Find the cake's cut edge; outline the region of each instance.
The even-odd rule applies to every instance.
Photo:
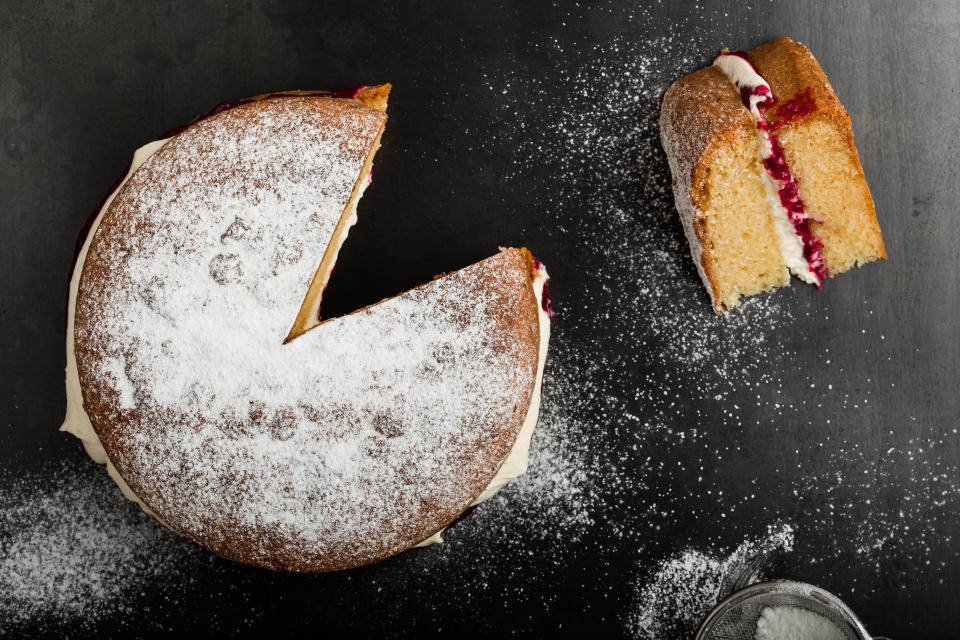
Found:
[[[757,161],[755,135],[749,131],[740,129],[721,145],[712,145],[705,155],[703,166],[710,168],[696,178],[691,198],[702,215],[693,222],[703,247],[702,264],[714,290],[715,311],[729,310],[739,305],[742,299],[790,283],[790,275],[778,244],[761,175],[762,169]]]
[[[355,184],[349,200],[340,217],[330,242],[324,250],[318,267],[307,291],[300,309],[284,341],[289,342],[313,327],[320,324],[320,311],[323,293],[332,274],[340,250],[347,237],[349,230],[357,221],[357,209],[359,201],[371,179],[372,163],[376,152],[379,148],[387,117],[383,112],[380,129],[369,149],[359,176]]]
[[[837,275],[855,266],[887,257],[873,201],[855,143],[852,122],[819,63],[806,46],[786,36],[758,46],[748,54],[769,85],[778,103],[770,110],[775,120],[783,118],[776,132],[785,152],[787,162],[797,177],[800,197],[814,221],[811,230],[822,241],[824,257],[829,275]]]

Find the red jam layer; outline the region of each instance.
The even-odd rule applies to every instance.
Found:
[[[817,106],[811,86],[805,90],[797,93],[785,103],[779,104],[775,98],[771,102],[763,104],[765,120],[765,131],[774,132],[802,117],[817,110]],[[775,112],[767,113],[775,107]]]
[[[759,85],[754,87],[739,87],[741,101],[747,109],[751,110],[751,97],[759,95],[762,99],[755,102],[761,115],[756,126],[765,134],[771,145],[771,155],[763,160],[765,170],[776,182],[779,199],[802,243],[804,257],[816,279],[818,288],[822,288],[822,281],[829,275],[824,262],[822,241],[813,235],[810,218],[799,195],[798,183],[789,168],[782,145],[773,133],[780,128],[817,109],[810,87],[777,108],[773,120],[767,120],[766,111],[778,105],[768,86]],[[738,51],[728,53],[744,59],[760,75],[746,52]]]
[[[555,313],[551,297],[549,293],[549,280],[544,282],[544,283],[541,295],[541,306],[543,310],[547,315],[551,323],[555,316]],[[535,270],[539,270],[544,267],[543,263],[534,257],[533,259]]]

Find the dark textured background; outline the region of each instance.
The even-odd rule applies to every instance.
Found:
[[[640,437],[602,424],[604,395],[578,407],[585,430],[582,464],[593,468],[592,527],[572,540],[508,547],[448,548],[439,565],[418,551],[369,568],[332,576],[282,576],[235,566],[183,546],[190,574],[144,586],[122,610],[81,623],[34,617],[26,630],[143,634],[161,628],[196,631],[428,636],[561,635],[582,629],[600,637],[634,634],[628,620],[646,570],[683,545],[712,544],[728,549],[775,517],[787,517],[798,529],[797,550],[779,562],[776,573],[821,584],[844,597],[874,632],[895,637],[955,637],[960,574],[956,472],[960,461],[960,311],[957,161],[960,156],[960,5],[953,0],[934,2],[643,3],[429,2],[365,7],[357,2],[51,3],[8,0],[0,4],[0,256],[0,360],[3,364],[0,463],[10,476],[37,473],[64,457],[85,464],[77,442],[55,430],[63,417],[63,312],[76,235],[107,186],[122,172],[136,146],[221,101],[276,90],[393,82],[389,121],[374,183],[361,203],[361,222],[351,233],[323,308],[331,316],[380,299],[491,254],[497,245],[526,244],[550,267],[558,310],[553,376],[566,394],[578,393],[578,380],[623,397],[657,379],[677,380],[674,426],[700,429],[697,445],[658,452],[655,438],[645,441],[645,454],[686,470],[658,474],[636,467],[650,482],[602,482],[610,453]],[[553,106],[568,99],[562,66],[582,70],[613,42],[632,43],[635,51],[662,36],[675,44],[659,58],[663,83],[706,64],[720,47],[749,48],[779,35],[791,35],[813,49],[851,116],[891,259],[831,280],[821,293],[796,285],[773,296],[795,318],[766,331],[791,357],[770,359],[789,416],[765,401],[732,427],[717,402],[697,396],[698,380],[662,359],[654,341],[626,342],[615,320],[601,326],[584,319],[601,305],[598,282],[612,265],[601,250],[580,243],[578,189],[559,206],[549,164],[517,160]],[[715,323],[690,265],[681,272],[696,323]],[[728,512],[714,493],[696,492],[696,475],[707,475],[719,495],[751,494],[743,508]],[[658,151],[631,180],[665,184],[666,163]],[[803,493],[798,468],[807,476],[841,477],[831,491]],[[621,365],[587,373],[591,359],[561,356],[589,340],[597,360]],[[830,390],[809,388],[826,352],[833,361]],[[667,493],[674,487],[670,516],[658,523],[646,507]],[[873,526],[891,541],[866,554],[857,550]],[[545,78],[526,112],[519,79]],[[671,220],[652,231],[675,245],[681,228]],[[480,528],[473,538],[494,539],[505,531]],[[726,395],[726,402],[750,402],[752,391]],[[620,480],[632,474],[629,459],[614,472]],[[853,410],[851,396],[871,401]],[[643,418],[643,401],[630,408]],[[690,503],[676,499],[689,487]]]

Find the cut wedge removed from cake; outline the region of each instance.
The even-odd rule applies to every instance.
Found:
[[[666,90],[661,111],[661,140],[671,168],[676,205],[695,262],[717,312],[737,306],[742,298],[789,283],[791,274],[820,288],[824,279],[886,255],[874,207],[855,146],[850,120],[816,60],[804,45],[782,37],[747,52],[722,52],[711,66],[684,77]]]
[[[68,414],[63,428],[79,436],[94,459],[104,463],[124,492],[169,527],[227,558],[277,570],[328,571],[371,563],[432,540],[462,513],[525,470],[527,449],[536,420],[550,323],[545,270],[525,249],[506,249],[485,260],[348,315],[319,321],[320,298],[363,191],[385,122],[386,86],[349,93],[287,92],[229,104],[139,151],[127,179],[101,209],[75,266],[68,322]]]

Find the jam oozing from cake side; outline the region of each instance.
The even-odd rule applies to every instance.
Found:
[[[551,322],[555,316],[555,312],[553,306],[552,299],[549,292],[549,280],[546,280],[543,285],[541,297],[541,306],[543,311]],[[537,272],[545,271],[545,267],[542,262],[535,258],[533,258],[534,267]]]
[[[805,90],[797,93],[790,99],[783,103],[778,102],[775,97],[770,101],[760,105],[766,118],[764,126],[764,131],[773,132],[818,109],[816,103],[811,86]]]
[[[549,292],[549,282],[545,282],[543,288],[541,305],[543,310],[551,322],[555,316],[555,312],[553,306],[552,299]]]
[[[788,165],[783,148],[774,132],[798,118],[815,110],[817,105],[809,91],[799,93],[785,103],[778,105],[767,82],[759,74],[745,51],[723,52],[713,62],[730,80],[738,91],[742,102],[751,114],[760,140],[760,153],[774,225],[779,238],[781,252],[790,271],[799,278],[820,288],[828,274],[824,263],[822,242],[812,234],[811,221],[800,198],[798,184]],[[775,107],[770,119],[763,113]]]

